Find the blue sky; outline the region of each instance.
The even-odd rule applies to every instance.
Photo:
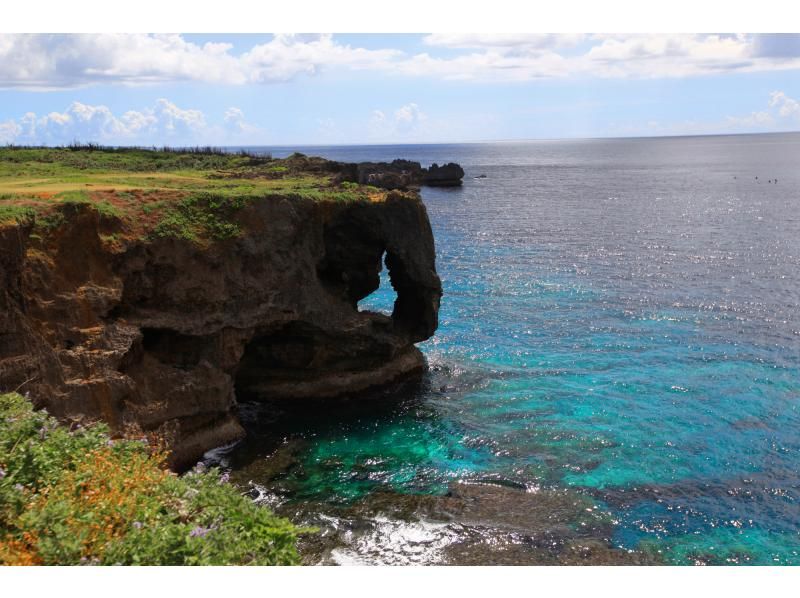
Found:
[[[450,34],[252,35],[246,34],[180,35],[112,34],[102,35],[0,35],[0,143],[61,144],[75,140],[117,144],[193,144],[242,145],[448,142],[542,138],[701,134],[800,130],[800,35],[646,35]]]

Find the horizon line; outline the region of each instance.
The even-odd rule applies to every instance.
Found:
[[[495,139],[486,139],[459,141],[412,141],[396,142],[332,143],[289,143],[224,145],[216,147],[228,148],[277,147],[347,147],[435,145],[484,144],[499,143],[515,143],[553,141],[584,141],[607,140],[654,139],[748,136],[800,134],[800,130],[784,131],[717,133],[680,134],[664,135],[639,135],[617,136],[575,137],[547,137]]]
[[[71,145],[95,145],[113,148],[150,149],[190,149],[204,147],[216,149],[278,148],[314,148],[337,147],[371,147],[394,146],[442,145],[503,144],[539,142],[636,140],[657,139],[670,139],[712,137],[758,136],[787,135],[800,134],[800,129],[789,131],[742,132],[730,133],[708,133],[668,135],[640,135],[618,136],[518,138],[457,141],[424,141],[345,143],[285,143],[243,144],[217,144],[200,142],[194,145],[140,144],[106,144],[90,140],[84,141],[74,140],[67,144],[22,144],[6,143],[0,147],[11,148],[49,148],[53,149],[67,148]]]

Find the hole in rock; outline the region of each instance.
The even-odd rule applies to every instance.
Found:
[[[388,316],[392,316],[397,295],[392,285],[388,268],[385,264],[386,253],[384,252],[380,261],[382,265],[379,276],[380,282],[378,289],[362,299],[358,303],[358,310],[375,312],[384,314]]]

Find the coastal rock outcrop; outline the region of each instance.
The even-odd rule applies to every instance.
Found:
[[[424,185],[433,186],[443,186],[447,187],[456,186],[460,186],[465,173],[460,165],[451,162],[441,166],[435,163],[424,172],[422,181]]]
[[[419,162],[397,159],[391,162],[367,163],[352,164],[348,163],[331,163],[338,172],[337,180],[373,186],[388,190],[413,188],[424,185],[431,186],[460,186],[465,174],[461,166],[455,163],[450,163],[440,166],[435,163],[424,169]]]
[[[433,236],[424,205],[415,194],[389,193],[384,201],[335,201],[276,195],[249,204],[234,217],[242,232],[239,236],[202,245],[178,238],[119,239],[120,221],[88,205],[60,205],[47,235],[38,235],[31,223],[0,224],[0,389],[28,393],[35,403],[63,420],[103,419],[117,433],[146,436],[167,446],[175,468],[191,464],[206,450],[241,438],[244,432],[236,417],[236,397],[295,400],[354,394],[423,370],[425,360],[414,344],[430,337],[437,327],[441,285],[435,269]],[[380,270],[385,263],[397,295],[392,316],[358,311],[358,302],[378,288]]]

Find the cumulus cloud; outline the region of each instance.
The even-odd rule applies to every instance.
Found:
[[[716,121],[701,121],[689,120],[681,122],[667,123],[651,121],[643,126],[635,123],[611,127],[609,133],[615,135],[686,135],[709,134],[794,131],[800,129],[800,101],[790,97],[782,91],[772,91],[763,109],[740,115],[732,115]]]
[[[407,138],[411,137],[420,132],[422,127],[420,125],[426,121],[427,117],[416,103],[411,102],[398,108],[388,115],[382,110],[374,110],[371,114],[369,125],[370,134],[373,138],[380,139]]]
[[[130,110],[116,116],[107,106],[72,102],[64,112],[52,112],[40,116],[30,111],[18,119],[0,123],[0,143],[59,145],[77,141],[89,141],[112,144],[183,144],[231,141],[240,140],[243,135],[259,132],[258,128],[248,122],[240,109],[233,107],[225,111],[221,126],[210,125],[203,111],[189,108],[182,108],[166,99],[158,99],[154,105],[141,110]]]
[[[796,130],[800,125],[800,102],[790,97],[782,91],[772,91],[767,106],[764,110],[756,111],[746,115],[727,117],[726,124],[731,128],[739,130],[760,130],[765,131]]]
[[[395,126],[402,132],[406,132],[413,131],[427,117],[420,111],[419,106],[415,103],[409,103],[397,109],[394,114],[394,118]]]
[[[800,102],[787,96],[783,91],[775,91],[770,94],[770,100],[769,104],[770,108],[776,109],[780,117],[787,118],[800,119]]]
[[[74,101],[64,112],[53,112],[41,116],[28,112],[18,121],[16,135],[8,142],[39,144],[67,143],[74,140],[85,140],[102,141],[127,135],[130,129],[124,120],[116,118],[106,106],[93,106]]]
[[[0,143],[5,144],[11,143],[21,134],[21,128],[19,124],[12,120],[4,122],[0,122]]]
[[[146,111],[144,114],[126,113],[127,116],[133,114],[137,122],[147,122],[151,131],[155,130],[162,137],[166,138],[191,136],[205,129],[206,125],[205,115],[200,110],[192,109],[182,109],[165,99],[158,99],[154,109]]]

